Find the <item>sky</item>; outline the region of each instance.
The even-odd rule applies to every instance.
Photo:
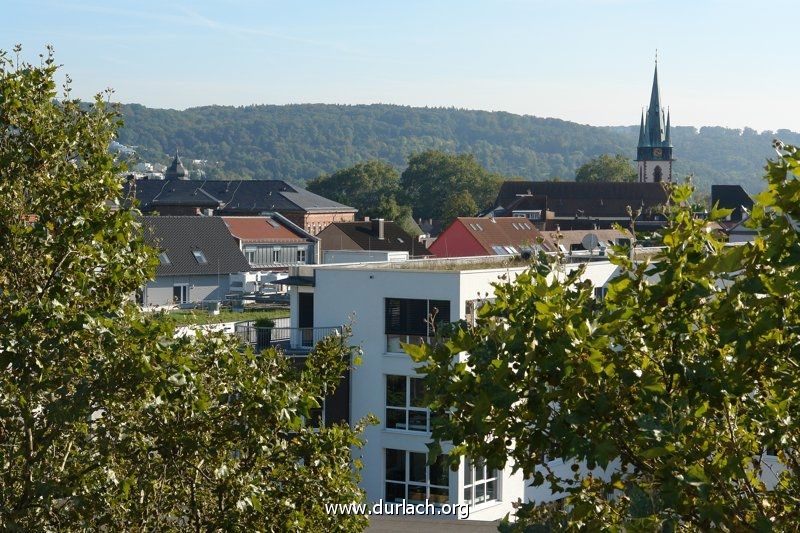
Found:
[[[48,43],[55,47],[56,59],[73,81],[73,96],[88,98],[110,86],[117,101],[154,107],[182,109],[195,106],[306,103],[376,103],[478,109],[550,117],[599,126],[638,124],[642,107],[648,104],[656,49],[663,105],[670,107],[673,125],[747,127],[759,130],[800,129],[800,105],[792,105],[800,84],[794,53],[796,29],[791,4],[751,0],[319,0],[220,0],[102,1],[0,0],[0,50],[22,44],[24,59],[36,62]]]

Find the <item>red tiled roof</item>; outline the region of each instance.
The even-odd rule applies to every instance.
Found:
[[[488,254],[498,254],[492,247],[499,246],[511,246],[518,247],[536,245],[539,238],[543,239],[542,247],[549,251],[555,250],[552,244],[546,236],[534,227],[532,223],[525,218],[517,217],[501,217],[493,218],[471,217],[459,217],[458,219],[470,233],[484,248]]]
[[[222,217],[228,227],[231,234],[242,241],[252,243],[256,242],[271,243],[299,243],[306,242],[306,238],[296,233],[271,217],[265,216],[258,217]]]

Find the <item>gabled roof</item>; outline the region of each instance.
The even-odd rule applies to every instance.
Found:
[[[461,223],[471,235],[484,249],[488,255],[502,255],[522,252],[521,247],[531,247],[537,244],[539,239],[543,240],[542,247],[547,251],[553,251],[554,247],[547,237],[542,233],[526,218],[516,217],[501,217],[493,218],[471,217],[459,217],[452,224]],[[514,247],[515,251],[505,249],[505,247]]]
[[[731,220],[741,220],[744,214],[742,207],[746,210],[752,210],[754,204],[753,200],[740,185],[712,185],[711,190],[711,200],[712,206],[716,205],[720,208],[733,209],[734,211],[731,216]]]
[[[176,179],[164,180],[137,179],[135,183],[136,197],[139,201],[141,211],[156,210],[159,205],[202,207],[215,207],[225,214],[257,215],[266,212],[356,212],[354,208],[341,204],[280,180],[180,180]]]
[[[379,239],[377,228],[379,220],[344,222],[334,222],[321,231],[317,235],[321,242],[323,250],[338,250],[343,249],[340,245],[340,238],[341,234],[352,241],[356,246],[362,250],[389,251],[406,251],[411,256],[431,255],[424,244],[420,243],[416,237],[409,234],[393,221],[384,221],[384,239]]]
[[[142,216],[141,220],[144,232],[145,241],[163,253],[161,263],[156,270],[156,276],[228,274],[250,270],[250,266],[221,217],[179,216]],[[202,264],[195,256],[195,252],[200,252],[206,261]]]
[[[502,184],[495,206],[503,207],[506,211],[523,196],[546,197],[546,209],[554,212],[554,217],[614,217],[623,219],[627,218],[627,205],[634,209],[643,208],[643,213],[668,203],[669,195],[664,183],[599,182],[507,181]]]
[[[309,234],[279,215],[274,214],[269,216],[228,216],[222,217],[230,232],[234,237],[245,243],[306,243],[316,240]]]

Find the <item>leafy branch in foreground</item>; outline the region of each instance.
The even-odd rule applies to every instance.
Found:
[[[90,107],[64,96],[58,101],[54,80],[57,69],[51,52],[43,57],[41,67],[19,62],[0,52],[0,335],[0,529],[26,531],[94,529],[129,530],[255,530],[350,531],[365,528],[365,517],[326,515],[323,504],[359,502],[364,496],[357,486],[359,462],[351,459],[351,450],[360,447],[363,424],[330,426],[316,430],[303,425],[350,366],[352,355],[346,335],[325,339],[299,368],[273,349],[257,354],[244,350],[222,334],[175,339],[172,321],[142,314],[131,295],[152,276],[158,258],[144,243],[135,211],[116,208],[122,190],[119,166],[107,149],[120,123],[116,110],[108,108],[100,94]]]
[[[451,460],[461,455],[484,457],[491,468],[513,462],[534,484],[567,494],[562,505],[521,505],[514,528],[537,524],[561,531],[634,530],[794,530],[800,519],[800,395],[800,242],[795,221],[800,220],[800,155],[796,147],[779,145],[779,158],[767,165],[766,190],[758,196],[748,225],[759,231],[754,243],[728,247],[700,220],[693,218],[688,202],[692,191],[688,185],[674,187],[668,225],[661,237],[664,250],[652,260],[634,263],[620,250],[609,258],[619,269],[603,301],[596,301],[581,269],[565,273],[544,257],[516,279],[495,285],[496,300],[482,307],[475,326],[457,322],[441,335],[447,340],[407,350],[425,365],[432,411],[450,413],[433,420],[433,440],[452,442]],[[713,210],[711,220],[723,219],[726,210]]]

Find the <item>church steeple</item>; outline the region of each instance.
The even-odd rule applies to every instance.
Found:
[[[177,149],[176,149],[174,158],[170,166],[166,170],[164,175],[165,179],[171,179],[188,180],[189,178],[188,173],[186,169],[183,165],[179,157]]]
[[[637,149],[637,157],[639,181],[642,182],[672,181],[672,150],[669,113],[662,108],[656,56],[649,106],[643,114],[640,124],[639,139]]]

